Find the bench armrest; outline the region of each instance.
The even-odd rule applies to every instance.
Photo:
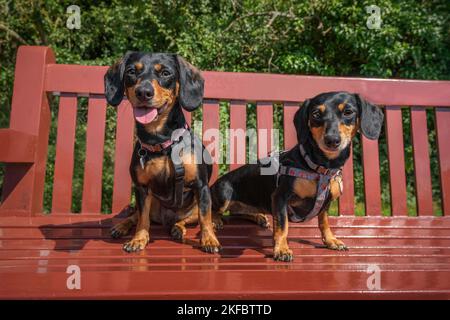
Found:
[[[36,136],[26,133],[18,131],[11,129],[0,129],[0,162],[9,163],[33,163],[35,160],[37,141]]]

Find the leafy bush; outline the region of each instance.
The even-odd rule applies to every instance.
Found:
[[[181,1],[169,0],[135,1],[76,1],[0,0],[0,85],[3,91],[0,97],[0,127],[8,127],[16,51],[19,45],[50,45],[54,50],[59,63],[98,65],[109,65],[128,50],[140,50],[158,52],[178,52],[203,70],[219,70],[324,75],[378,77],[387,78],[450,79],[449,0],[422,1],[404,0],[351,1],[323,0],[312,1],[252,0]],[[114,132],[114,112],[108,111],[105,160],[103,209],[107,211],[110,206],[112,187],[112,140],[107,137]],[[384,135],[380,141],[380,154],[383,189],[383,201],[388,208],[388,172]],[[81,9],[81,30],[70,30],[65,27],[67,16],[66,7],[76,3]],[[358,140],[355,144],[355,189],[358,203],[363,201],[363,188]],[[381,9],[382,24],[380,29],[367,29],[366,22],[369,15],[364,7],[377,4]],[[435,137],[431,131],[430,138],[434,193],[439,195]],[[412,171],[411,145],[408,141],[409,119],[405,113],[405,151],[408,176]],[[76,151],[77,157],[83,157],[84,141],[81,137],[85,129],[85,122],[79,121]],[[75,166],[74,186],[82,186],[82,166]],[[74,190],[74,211],[80,210],[79,192]],[[249,107],[249,126],[255,126],[254,107]],[[47,189],[51,190],[52,166],[50,162],[47,174]],[[221,107],[222,125],[227,124],[227,108]],[[275,123],[280,123],[282,108],[275,108]],[[51,192],[46,192],[45,204],[48,211],[51,202]],[[52,145],[55,141],[56,128],[53,124],[50,140]],[[415,182],[408,178],[408,188],[411,195]],[[429,126],[433,127],[433,116],[429,113]],[[54,147],[50,147],[50,160],[53,156]],[[55,120],[57,108],[51,108]],[[196,113],[196,119],[201,118],[201,113]]]

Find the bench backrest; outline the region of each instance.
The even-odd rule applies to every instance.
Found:
[[[283,103],[284,148],[292,147],[297,142],[292,119],[301,102],[321,92],[342,90],[358,93],[373,103],[385,106],[385,130],[387,138],[388,160],[390,176],[390,196],[392,215],[407,216],[407,191],[405,171],[404,146],[401,107],[407,106],[411,108],[411,128],[418,215],[433,215],[433,205],[426,111],[429,107],[434,107],[443,213],[450,215],[450,81],[427,81],[371,79],[218,72],[202,72],[205,79],[205,102],[203,106],[203,130],[219,127],[219,101],[230,101],[230,128],[246,130],[246,102],[256,102],[257,129],[273,129],[273,103]],[[17,57],[10,128],[17,131],[37,136],[36,149],[34,159],[6,165],[6,170],[1,213],[20,212],[33,215],[42,213],[42,206],[50,117],[48,95],[60,95],[53,189],[52,214],[70,214],[71,210],[74,154],[77,96],[89,97],[86,139],[86,149],[81,212],[96,214],[101,213],[103,151],[106,109],[103,80],[107,67],[56,64],[51,49],[44,47],[20,47]],[[131,185],[128,168],[133,145],[134,121],[129,103],[125,99],[117,109],[112,212],[119,212],[130,203]],[[362,159],[364,174],[365,209],[367,215],[381,215],[381,195],[379,149],[378,141],[371,141],[362,137]],[[344,192],[339,201],[339,215],[354,215],[354,189],[353,164],[351,158],[344,167]],[[217,178],[218,170],[215,164],[213,178]],[[265,150],[270,150],[270,138],[263,142],[269,145]],[[212,141],[203,141],[206,146]],[[233,170],[238,165],[230,165]]]

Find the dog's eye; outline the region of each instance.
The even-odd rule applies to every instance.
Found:
[[[318,110],[314,110],[311,115],[313,119],[316,119],[317,120],[321,118],[321,112]]]
[[[343,113],[345,117],[346,116],[348,117],[353,115],[354,113],[354,111],[350,109],[345,109]]]
[[[132,76],[136,74],[136,73],[135,69],[129,69],[127,72],[127,74]]]
[[[171,74],[168,70],[164,70],[162,71],[161,72],[161,76],[166,77],[170,76]]]

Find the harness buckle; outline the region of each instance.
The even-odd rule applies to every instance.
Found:
[[[330,171],[331,170],[322,166],[318,166],[316,170],[321,174],[324,175],[329,175]]]

